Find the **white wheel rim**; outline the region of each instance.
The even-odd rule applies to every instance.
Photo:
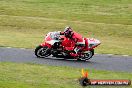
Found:
[[[88,57],[86,59],[90,59],[92,55],[92,52],[90,51],[87,54],[89,54],[87,55]],[[89,55],[89,56],[88,55]]]
[[[37,52],[37,55],[40,57],[46,57],[42,55],[40,55],[40,51],[41,53],[42,51],[44,52],[46,51],[42,49],[44,48],[40,48]]]

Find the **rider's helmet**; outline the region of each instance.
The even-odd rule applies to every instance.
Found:
[[[72,38],[73,32],[73,31],[71,27],[66,27],[64,30],[64,34],[65,36],[70,38],[71,36]]]

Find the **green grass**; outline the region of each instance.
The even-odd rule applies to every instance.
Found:
[[[81,77],[81,69],[77,68],[67,67],[54,66],[42,65],[30,64],[14,63],[4,62],[0,62],[0,88],[54,88],[82,88],[79,84],[77,79]],[[89,71],[89,77],[92,79],[128,79],[132,80],[132,73],[120,72],[102,71],[87,69],[85,69],[85,71]],[[123,86],[116,86],[112,88],[128,88],[132,87],[132,86],[127,86],[129,87]],[[106,88],[106,86],[98,87],[97,85],[95,88]],[[93,88],[95,87],[85,87],[88,88]],[[111,86],[108,86],[108,88],[111,88]]]
[[[63,30],[65,26],[69,25],[74,28],[73,29],[81,34],[85,37],[93,37],[98,39],[102,42],[101,46],[97,48],[96,53],[100,53],[125,54],[132,55],[132,41],[132,0],[0,0],[0,46],[22,47],[27,48],[33,48],[43,41],[43,35],[44,35],[50,31],[58,31]]]

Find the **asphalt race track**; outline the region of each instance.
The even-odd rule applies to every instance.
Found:
[[[57,66],[68,66],[82,68],[96,69],[100,70],[104,70],[119,71],[128,72],[132,72],[132,56],[124,56],[112,55],[108,55],[96,54],[93,58],[86,62],[84,61],[67,60],[65,60],[61,58],[57,59],[59,58],[47,57],[49,58],[37,58],[34,54],[34,50],[32,49],[24,49],[12,48],[8,48],[0,47],[0,62],[11,62],[24,63],[28,63],[45,64]]]

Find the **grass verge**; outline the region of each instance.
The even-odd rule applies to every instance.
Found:
[[[4,62],[0,62],[0,88],[54,88],[83,88],[79,85],[78,80],[78,79],[81,75],[81,69],[77,68],[68,67],[60,66],[56,66],[40,65],[32,64],[14,63]],[[89,71],[89,74],[90,78],[95,79],[128,79],[132,80],[132,73],[121,72],[103,71],[87,69],[85,69]],[[127,86],[129,87],[123,86],[115,86],[112,88],[128,88],[132,87],[132,86]],[[104,88],[107,86],[100,86],[102,87],[96,86],[96,88]],[[108,86],[108,88],[111,88],[111,86]],[[94,88],[92,87],[86,87],[89,88]]]

